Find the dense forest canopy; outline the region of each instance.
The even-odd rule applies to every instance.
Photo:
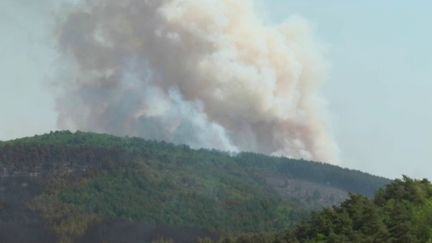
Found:
[[[400,180],[396,180],[385,188],[379,191],[373,199],[368,198],[357,194],[353,194],[339,206],[330,207],[314,213],[306,220],[284,233],[278,234],[252,234],[226,238],[220,241],[227,243],[254,242],[267,243],[298,243],[302,242],[315,243],[338,243],[349,242],[372,243],[376,242],[385,243],[421,243],[432,242],[432,184],[427,180],[415,180],[405,177]]]
[[[102,134],[62,131],[38,136],[8,141],[0,143],[0,225],[0,236],[20,230],[29,236],[26,242],[46,242],[49,236],[64,242],[81,241],[101,241],[101,231],[117,232],[118,236],[137,238],[137,234],[146,237],[161,235],[179,239],[179,232],[191,232],[183,236],[184,242],[189,242],[191,237],[264,232],[282,232],[307,218],[311,211],[338,204],[348,197],[348,192],[370,197],[383,186],[389,183],[387,179],[322,163],[248,153],[232,154],[214,150],[194,150],[186,146],[126,137],[118,137]]]

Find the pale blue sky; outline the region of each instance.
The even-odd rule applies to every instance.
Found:
[[[432,109],[428,109],[432,101],[432,31],[430,25],[432,21],[432,1],[383,0],[379,1],[313,0],[256,0],[260,7],[261,13],[268,23],[277,23],[294,14],[306,18],[315,28],[316,36],[328,50],[326,56],[332,67],[329,79],[323,88],[323,96],[328,100],[334,135],[341,150],[341,165],[393,178],[405,174],[417,177],[432,177],[429,172],[432,168]],[[56,52],[52,49],[51,26],[51,11],[54,4],[58,5],[60,1],[48,0],[1,0],[0,5],[0,140],[42,133],[55,129],[56,118],[52,93],[45,83],[53,78],[57,69]]]
[[[335,135],[341,150],[341,158],[344,166],[356,168],[391,177],[405,174],[420,177],[431,177],[432,165],[432,111],[429,107],[432,102],[432,30],[430,26],[432,22],[431,8],[432,1],[402,1],[388,0],[384,1],[300,0],[273,0],[271,4],[266,4],[269,15],[273,21],[279,21],[292,14],[297,14],[306,18],[315,26],[317,37],[321,39],[328,48],[328,58],[332,65],[331,75],[324,88],[324,95],[329,101]]]

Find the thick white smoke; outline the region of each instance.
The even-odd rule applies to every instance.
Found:
[[[313,42],[307,25],[300,19],[293,19],[279,26],[267,26],[255,15],[251,0],[91,0],[73,10],[59,26],[59,46],[63,57],[75,64],[75,77],[59,82],[62,91],[57,101],[59,116],[59,126],[63,128],[91,130],[122,135],[132,135],[178,143],[185,143],[195,147],[206,147],[234,151],[244,150],[331,162],[336,162],[336,146],[328,134],[318,112],[317,84],[325,78],[326,66]]]

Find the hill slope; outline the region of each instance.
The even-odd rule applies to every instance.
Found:
[[[144,140],[137,138],[123,138],[100,134],[65,131],[0,143],[0,233],[0,237],[9,237],[12,232],[19,231],[30,237],[23,242],[42,242],[54,239],[66,242],[74,240],[97,239],[104,235],[95,236],[96,232],[107,231],[133,235],[138,233],[154,238],[167,235],[190,243],[192,237],[225,232],[276,232],[287,228],[302,219],[310,210],[337,204],[347,198],[349,191],[370,197],[390,180],[322,163],[273,157],[250,153],[231,154],[212,150],[193,150],[186,146]],[[183,227],[181,231],[171,227]],[[191,232],[181,236],[179,232]]]
[[[230,237],[214,242],[237,243],[245,242],[256,243],[298,243],[302,242],[319,243],[342,243],[346,242],[371,243],[377,242],[384,243],[419,243],[432,242],[432,185],[427,179],[415,180],[405,177],[402,180],[398,179],[379,191],[374,198],[370,199],[360,195],[353,194],[339,206],[335,206],[313,213],[310,218],[281,234],[246,234],[235,237]],[[213,242],[207,239],[207,243]]]

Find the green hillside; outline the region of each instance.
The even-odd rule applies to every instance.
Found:
[[[118,137],[100,134],[65,131],[0,143],[0,237],[9,237],[14,232],[26,232],[17,237],[24,237],[23,242],[72,241],[102,241],[103,236],[95,236],[96,232],[106,230],[121,235],[126,227],[134,234],[176,237],[179,227],[187,227],[178,232],[191,232],[187,235],[177,236],[185,242],[190,242],[190,237],[234,233],[282,232],[308,216],[311,211],[340,203],[347,198],[349,192],[371,197],[377,190],[390,182],[386,179],[359,172],[321,163],[248,153],[233,154],[207,149],[194,150],[186,146],[145,140],[138,138]]]
[[[281,234],[248,234],[223,239],[217,242],[232,243],[250,242],[255,243],[298,243],[302,242],[315,243],[342,243],[346,242],[367,243],[427,243],[432,242],[432,184],[427,180],[415,180],[405,177],[401,180],[397,180],[378,192],[373,200],[360,195],[353,194],[339,206],[334,206],[312,214],[307,220]]]

